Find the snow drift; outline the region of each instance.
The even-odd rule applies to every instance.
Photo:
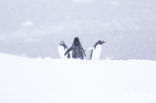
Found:
[[[156,61],[134,60],[129,60],[125,61],[119,60],[113,60],[91,61],[69,60],[53,60],[49,58],[42,59],[38,58],[32,59],[5,54],[0,53],[0,103],[156,103]]]

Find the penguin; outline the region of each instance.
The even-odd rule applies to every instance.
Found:
[[[62,41],[61,41],[58,47],[58,53],[60,57],[60,58],[64,58],[64,59],[66,58],[70,58],[70,54],[68,53],[66,56],[64,55],[65,53],[68,49],[67,45]]]
[[[106,44],[106,41],[102,41],[100,40],[96,42],[91,49],[90,58],[90,60],[99,60],[101,55],[102,50],[102,46],[105,42]]]
[[[72,58],[75,59],[81,59],[81,60],[85,59],[86,55],[84,50],[82,46],[78,37],[75,37],[72,45],[65,53],[65,56],[70,52],[72,51]]]

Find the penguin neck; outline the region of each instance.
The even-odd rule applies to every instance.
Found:
[[[99,44],[95,46],[94,49],[101,49],[102,45]]]

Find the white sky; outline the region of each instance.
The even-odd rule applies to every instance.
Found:
[[[111,57],[118,59],[156,59],[156,51],[155,47],[156,41],[156,18],[156,6],[155,8],[156,0],[92,0],[30,0],[1,0],[0,3],[0,52],[12,53],[18,55],[25,54],[30,57],[51,57],[55,58],[58,57],[57,50],[57,46],[60,41],[64,40],[69,47],[71,45],[74,37],[79,36],[83,46],[86,48],[91,47],[96,41],[101,40],[99,39],[108,41],[108,44],[104,45],[103,50],[103,54],[102,58]]]

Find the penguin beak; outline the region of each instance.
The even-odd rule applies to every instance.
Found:
[[[102,44],[106,43],[106,41],[101,41]]]

